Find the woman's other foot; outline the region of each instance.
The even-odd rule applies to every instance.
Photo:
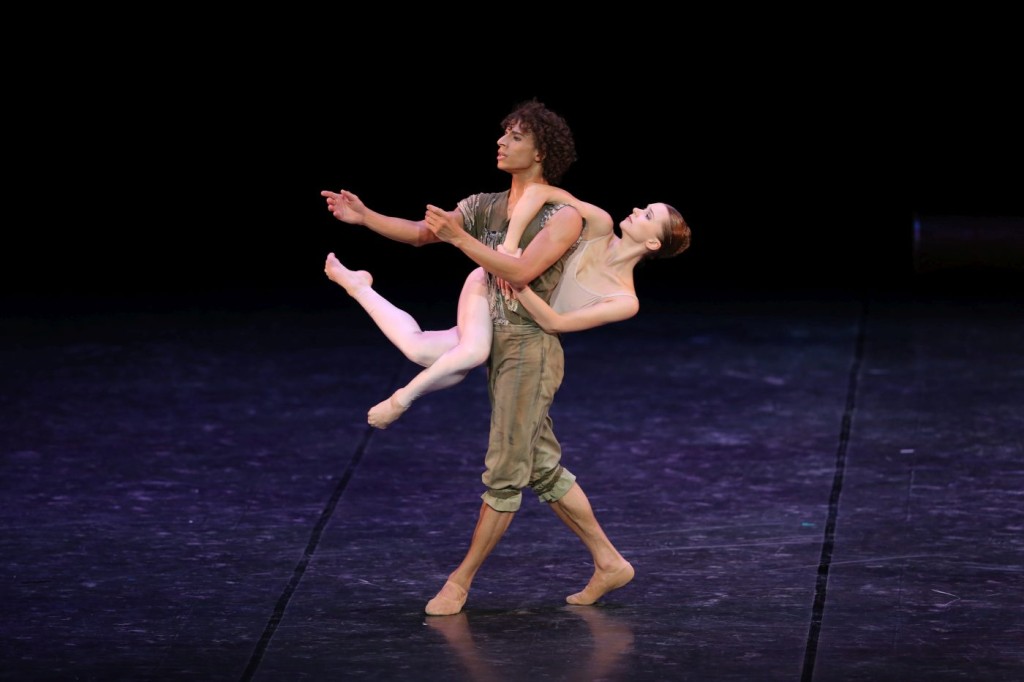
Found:
[[[369,425],[379,429],[385,429],[402,415],[410,407],[401,403],[395,393],[388,399],[379,403],[369,410],[367,420]]]

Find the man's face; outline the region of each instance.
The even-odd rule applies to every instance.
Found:
[[[506,129],[504,134],[498,140],[497,167],[508,172],[515,172],[525,170],[541,163],[540,156],[533,133],[524,132],[517,121]]]

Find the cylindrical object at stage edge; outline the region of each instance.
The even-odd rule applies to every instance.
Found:
[[[1024,217],[923,215],[914,217],[913,234],[913,255],[915,272],[922,273],[944,270],[1024,270]]]

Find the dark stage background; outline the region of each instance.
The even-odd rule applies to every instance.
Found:
[[[446,22],[434,6],[382,7],[387,20],[367,21],[364,6],[323,7],[298,21],[273,5],[218,18],[211,7],[53,8],[37,24],[12,13],[4,94],[7,213],[2,272],[0,550],[5,558],[0,601],[0,680],[554,680],[1019,681],[1022,677],[1021,482],[1024,249],[1018,20],[956,8],[942,27],[935,8],[896,19],[881,9],[735,8],[716,23],[628,6],[559,19],[551,6],[509,6],[471,30]],[[636,276],[642,309],[635,319],[565,337],[566,373],[552,412],[571,470],[580,475],[609,534],[640,570],[638,580],[594,609],[563,606],[565,587],[582,584],[591,566],[540,505],[528,504],[479,576],[463,616],[429,620],[422,614],[473,531],[488,418],[485,372],[425,398],[384,433],[366,426],[366,411],[417,371],[321,269],[328,251],[375,274],[378,289],[430,328],[454,322],[456,298],[472,262],[447,244],[414,249],[333,220],[318,192],[345,187],[381,212],[418,218],[428,202],[450,207],[467,194],[509,187],[494,163],[500,121],[514,105],[533,96],[565,115],[576,133],[579,159],[562,184],[617,216],[654,200],[674,203],[694,227],[693,249],[676,259],[647,264]]]
[[[620,218],[634,206],[662,200],[679,207],[693,227],[693,247],[678,259],[650,264],[637,274],[641,298],[676,297],[694,291],[854,291],[899,289],[950,275],[914,272],[914,217],[945,216],[1022,217],[1020,107],[1005,74],[1013,68],[995,40],[966,57],[911,33],[874,43],[871,60],[824,36],[776,45],[765,38],[719,45],[715,50],[619,50],[603,58],[547,59],[539,64],[480,62],[470,48],[450,60],[404,51],[394,67],[361,47],[327,48],[335,40],[326,29],[314,42],[324,53],[310,58],[253,40],[202,41],[188,60],[161,39],[128,36],[134,50],[99,46],[75,53],[51,88],[27,75],[10,86],[33,96],[18,99],[12,162],[14,217],[4,255],[4,292],[12,306],[172,305],[187,297],[250,305],[281,299],[294,304],[338,295],[321,273],[324,256],[334,250],[351,267],[370,269],[384,290],[454,299],[471,262],[448,245],[415,250],[333,220],[318,191],[347,187],[377,211],[417,219],[428,202],[450,207],[469,193],[505,189],[509,179],[494,167],[502,117],[519,102],[536,97],[566,117],[576,134],[579,158],[561,184]],[[975,267],[953,286],[1004,288],[1004,276]],[[966,249],[986,236],[973,227],[962,232]],[[1011,252],[1024,240],[1011,234]]]

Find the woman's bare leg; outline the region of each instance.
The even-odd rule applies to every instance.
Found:
[[[486,273],[480,268],[476,268],[467,277],[460,295],[457,319],[458,342],[443,353],[434,362],[386,400],[370,409],[367,422],[374,427],[384,429],[401,416],[415,400],[423,395],[456,385],[464,379],[470,371],[485,362],[489,354],[492,340],[492,327],[487,296]]]
[[[346,268],[331,252],[325,261],[325,272],[330,279],[345,289],[348,294],[362,306],[389,340],[411,361],[424,367],[430,366],[443,354],[457,344],[459,339],[457,326],[447,330],[423,331],[412,316],[395,306],[372,288],[372,276],[367,271],[353,271]]]

